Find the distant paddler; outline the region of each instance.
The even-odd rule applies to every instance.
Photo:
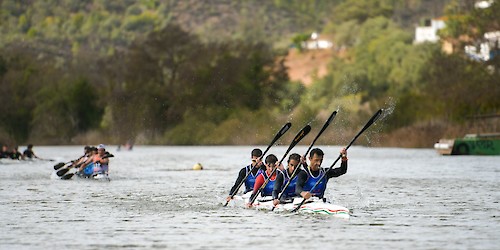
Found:
[[[99,144],[96,149],[90,157],[83,163],[79,169],[79,173],[85,177],[89,177],[94,176],[100,174],[108,175],[109,171],[109,158],[111,154],[105,151],[105,144]]]
[[[27,147],[27,149],[23,151],[23,158],[27,159],[31,159],[36,158],[41,159],[34,153],[33,149],[33,145],[32,144],[28,144]]]
[[[6,145],[2,145],[2,147],[0,153],[0,158],[10,158],[10,154],[11,155],[8,149],[8,146]]]
[[[35,154],[33,150],[33,145],[28,143],[27,148],[23,153],[23,158],[26,159],[31,159],[35,158],[40,160],[51,161],[55,161],[52,159],[44,159],[39,157]]]

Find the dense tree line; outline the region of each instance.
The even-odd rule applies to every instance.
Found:
[[[386,107],[393,109],[385,128],[387,132],[426,121],[441,120],[458,124],[468,115],[498,112],[500,91],[497,83],[499,78],[499,57],[486,63],[469,60],[459,53],[449,55],[442,52],[439,44],[413,45],[413,30],[408,28],[409,21],[428,15],[412,16],[411,13],[421,13],[432,1],[367,0],[323,1],[319,0],[297,1],[290,0],[260,1],[215,1],[216,5],[210,5],[210,1],[145,0],[141,1],[58,0],[42,1],[24,1],[2,0],[0,4],[0,30],[3,34],[0,41],[0,140],[13,144],[30,142],[56,144],[92,142],[93,138],[103,139],[111,143],[120,143],[130,139],[146,143],[201,144],[267,143],[269,134],[288,120],[298,123],[321,123],[331,110],[340,108],[344,118],[338,122],[347,132],[362,122],[375,109]],[[289,81],[284,63],[287,47],[280,44],[316,30],[331,35],[339,52],[333,58],[325,77],[318,79],[307,89],[299,83]],[[451,24],[441,33],[442,37],[460,44],[459,33],[478,39],[482,32],[498,29],[498,2],[489,9],[475,10],[461,1],[438,1],[439,10],[447,2],[451,2],[446,9]],[[217,16],[217,22],[203,22],[191,13],[203,13],[203,17]],[[192,9],[190,16],[179,10]],[[224,8],[230,10],[219,15]]]

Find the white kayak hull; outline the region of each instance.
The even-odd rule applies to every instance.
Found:
[[[345,207],[329,203],[319,199],[313,197],[299,208],[297,212],[301,213],[322,214],[336,217],[346,219],[350,218],[350,211]],[[303,199],[301,198],[295,198],[293,203],[280,204],[275,207],[274,211],[279,212],[291,212],[300,204]],[[271,211],[273,207],[272,200],[256,200],[253,204],[253,208],[260,210],[266,210]],[[246,194],[245,196],[234,196],[234,200],[242,202],[245,206],[249,202],[249,198]]]
[[[74,177],[78,178],[79,179],[84,179],[102,181],[110,181],[109,175],[105,174],[98,174],[90,176],[87,177],[87,176],[78,175],[76,169],[73,168],[68,171],[68,172],[61,176],[57,176],[57,171],[55,171],[51,174],[51,178],[56,179],[68,180],[73,178]]]

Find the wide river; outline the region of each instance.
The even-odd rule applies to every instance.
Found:
[[[349,167],[346,175],[330,180],[326,195],[333,203],[350,208],[352,216],[347,220],[321,215],[314,215],[267,212],[231,205],[227,207],[222,206],[240,168],[249,164],[251,146],[201,146],[197,147],[137,146],[131,151],[117,151],[115,146],[107,149],[116,156],[111,158],[110,173],[112,180],[107,182],[73,179],[65,181],[51,178],[56,162],[67,161],[79,157],[84,147],[68,146],[35,146],[36,155],[56,161],[0,161],[0,249],[272,249],[500,249],[500,156],[441,156],[431,149],[374,148],[354,146],[348,150]],[[324,167],[329,167],[338,155],[341,146],[321,146],[325,152]],[[277,146],[268,151],[282,158],[287,146]],[[304,153],[308,146],[297,146],[292,152]],[[201,171],[190,170],[198,162],[205,168]]]

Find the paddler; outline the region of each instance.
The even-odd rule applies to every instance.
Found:
[[[22,160],[24,159],[23,155],[19,152],[17,144],[13,149],[10,156],[12,158],[10,159]]]
[[[33,151],[33,146],[34,145],[31,144],[27,145],[27,149],[23,152],[23,158],[28,159],[30,159],[35,158],[40,159]]]
[[[244,193],[252,191],[254,186],[255,180],[260,171],[264,171],[265,169],[262,162],[260,158],[262,155],[262,150],[256,148],[251,151],[251,164],[247,166],[240,169],[238,176],[233,186],[230,191],[229,195],[226,200],[229,202],[232,198],[231,199],[231,195],[235,193],[238,186],[244,179],[248,172],[250,173],[245,181],[245,189]]]
[[[275,170],[273,174],[273,172],[274,168],[278,167],[277,164],[278,160],[276,156],[273,154],[271,154],[266,157],[265,162],[266,170],[260,173],[256,178],[252,194],[250,198],[250,200],[254,200],[255,195],[264,183],[266,179],[270,179],[266,185],[262,190],[261,192],[261,196],[265,197],[266,196],[272,197],[272,194],[277,174]],[[247,203],[247,207],[251,207],[252,205]]]
[[[77,159],[78,160],[73,161],[70,167],[78,167],[82,165],[91,155],[93,150],[92,147],[87,145],[87,146],[84,147],[84,155]]]
[[[90,177],[93,173],[94,164],[93,163],[94,155],[95,157],[98,153],[98,149],[95,147],[90,147],[88,153],[85,157],[81,159],[82,162],[78,164],[75,164],[75,166],[79,166],[79,168],[77,174],[78,175],[86,177]]]
[[[287,168],[283,170],[278,169],[277,172],[276,182],[275,182],[272,195],[273,197],[273,201],[274,207],[280,203],[287,203],[292,201],[293,197],[296,197],[295,190],[296,183],[297,179],[297,175],[292,179],[286,190],[282,190],[291,177],[296,168],[298,167],[301,161],[301,157],[298,153],[294,153],[289,156],[287,163]],[[278,200],[279,194],[283,192],[281,199],[282,200]]]
[[[94,156],[93,163],[94,161],[94,175],[102,174],[107,175],[108,175],[109,165],[109,159],[107,156],[105,146],[104,144],[99,144],[97,148],[97,152],[98,154]],[[109,152],[108,155],[109,157]]]
[[[10,158],[10,153],[8,149],[8,146],[6,145],[2,145],[2,147],[0,153],[0,158]]]
[[[341,157],[341,163],[340,167],[336,168],[329,169],[321,168],[322,163],[324,154],[322,150],[318,148],[316,148],[310,151],[309,159],[310,165],[304,169],[301,169],[297,177],[295,193],[299,195],[305,199],[309,199],[313,196],[320,198],[323,198],[326,188],[328,180],[333,177],[339,177],[347,172],[347,161],[348,161],[346,148],[344,148],[340,151]],[[311,189],[320,179],[321,177],[321,180],[312,191]],[[326,170],[326,174],[324,178],[322,177]]]

